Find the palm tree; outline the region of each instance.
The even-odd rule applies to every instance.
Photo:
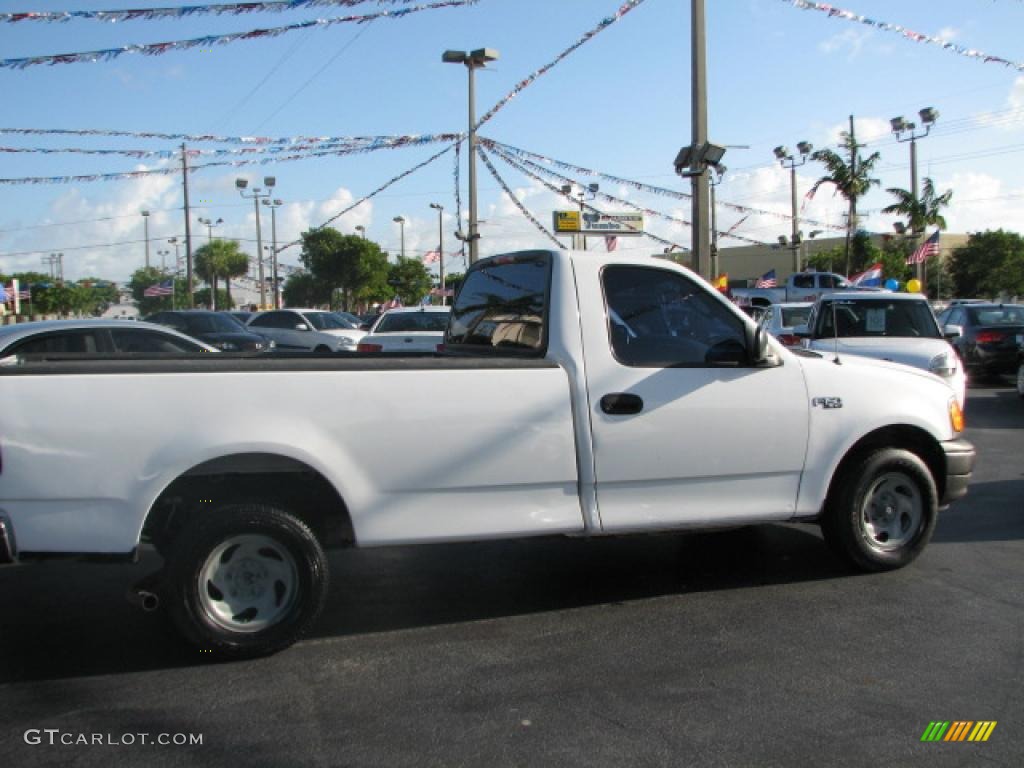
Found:
[[[945,219],[941,214],[941,210],[949,205],[953,192],[949,190],[937,196],[932,178],[925,177],[922,192],[915,202],[913,192],[900,188],[890,188],[886,191],[896,198],[897,202],[884,208],[882,212],[890,214],[899,214],[907,217],[911,231],[916,234],[924,232],[927,227],[934,226],[941,230],[945,230],[947,226]]]
[[[211,285],[211,296],[217,296],[218,282],[219,278],[224,277],[228,282],[228,295],[230,300],[230,278],[239,276],[247,272],[248,257],[239,250],[238,242],[219,239],[214,239],[209,243],[198,248],[195,253],[195,273]]]
[[[871,176],[875,165],[880,158],[880,152],[875,152],[866,157],[859,157],[859,146],[851,133],[844,131],[841,135],[841,147],[850,159],[849,161],[831,149],[816,150],[812,155],[812,160],[822,163],[826,167],[828,174],[818,179],[809,191],[812,196],[822,184],[832,184],[836,190],[848,203],[848,215],[845,250],[846,274],[850,273],[850,246],[852,233],[856,225],[857,200],[867,194],[872,186],[879,185],[879,180]]]

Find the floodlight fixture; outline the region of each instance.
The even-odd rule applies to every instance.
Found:
[[[920,110],[919,115],[923,124],[929,126],[937,121],[939,113],[936,109],[929,107]]]
[[[235,181],[235,185],[237,189],[242,190],[246,189],[248,185],[247,179],[238,177]]]

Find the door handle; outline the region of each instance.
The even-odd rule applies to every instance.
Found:
[[[637,395],[626,393],[611,393],[602,397],[600,401],[600,405],[603,412],[610,415],[634,415],[641,412],[643,408],[643,400]]]

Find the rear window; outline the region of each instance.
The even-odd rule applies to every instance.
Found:
[[[917,301],[877,299],[840,299],[833,302],[822,302],[816,334],[817,338],[846,337],[908,337],[941,338],[938,326],[929,304],[925,300]],[[833,331],[833,316],[838,332]]]
[[[802,308],[782,308],[781,313],[782,327],[793,327],[807,324],[811,311],[811,307],[806,307]]]
[[[463,283],[453,308],[446,338],[446,345],[457,345],[475,351],[499,350],[505,352],[542,355],[546,346],[546,309],[552,262],[546,253],[525,253],[487,259],[470,271]]]
[[[1003,306],[987,308],[968,308],[967,312],[973,325],[987,326],[992,325],[1019,325],[1024,324],[1024,307],[1016,306]]]
[[[373,332],[377,333],[444,332],[448,325],[449,312],[423,312],[401,312],[389,313],[382,317]]]

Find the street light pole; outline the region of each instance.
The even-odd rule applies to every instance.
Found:
[[[929,135],[932,126],[937,120],[939,113],[932,107],[920,109],[919,114],[924,130],[921,134],[916,131],[917,126],[913,123],[907,121],[901,116],[891,119],[890,124],[898,142],[910,142],[911,192],[913,205],[916,212],[919,200],[918,195],[918,180],[916,140]],[[922,223],[914,215],[910,221],[912,233],[915,237],[913,244],[917,245],[917,237],[923,233]],[[924,261],[915,265],[917,278],[924,284]]]
[[[277,250],[276,225],[276,209],[282,206],[283,202],[279,199],[270,200],[264,199],[263,204],[271,209],[272,217],[272,235],[271,268],[272,282],[274,294],[273,304],[275,309],[280,309],[280,296],[278,288],[278,273]]]
[[[367,239],[366,238],[366,231],[365,226],[361,225],[356,225],[355,228],[356,231],[359,232],[363,240]]]
[[[266,292],[262,248],[261,226],[259,204],[261,198],[269,198],[272,194],[271,190],[276,182],[275,177],[267,176],[264,180],[264,184],[268,188],[268,192],[262,193],[260,188],[254,187],[252,193],[248,195],[244,192],[249,182],[243,178],[236,178],[236,187],[243,198],[249,198],[253,200],[256,220],[258,273],[260,296],[260,308],[264,309],[266,305]]]
[[[147,210],[142,210],[141,213],[144,219],[145,245],[145,267],[148,269],[150,265],[149,238],[149,231],[148,220],[151,212]]]
[[[439,256],[439,277],[441,296],[441,302],[442,306],[446,306],[445,281],[444,261],[443,240],[443,206],[435,203],[430,203],[430,208],[438,210],[438,220],[439,242],[438,250]]]
[[[405,244],[404,229],[405,219],[401,216],[395,216],[392,220],[400,225],[401,239],[401,247],[400,252],[401,256],[401,260],[405,261]]]
[[[224,223],[222,218],[218,218],[215,222],[208,218],[199,217],[198,221],[203,224],[208,228],[208,243],[212,243],[212,228],[220,225]]]
[[[708,140],[705,16],[705,0],[691,0],[691,87],[692,139],[691,146],[695,148],[704,146]],[[709,204],[709,180],[706,165],[691,175],[692,197],[692,246],[695,270],[706,279],[711,279],[708,256],[709,246],[708,218]]]
[[[781,166],[790,170],[791,182],[791,246],[793,253],[793,272],[801,272],[801,251],[802,239],[799,227],[799,215],[797,203],[797,183],[796,168],[806,163],[814,147],[809,142],[801,141],[796,144],[800,155],[799,162],[786,146],[777,146],[773,151]]]
[[[465,65],[468,71],[468,143],[469,155],[468,159],[469,169],[469,231],[466,239],[469,244],[469,261],[472,266],[478,259],[478,241],[479,237],[477,211],[476,157],[477,145],[475,110],[475,84],[474,69],[486,67],[487,62],[497,60],[500,54],[495,49],[481,48],[469,52],[448,50],[443,53],[442,61],[446,63],[460,63]]]

